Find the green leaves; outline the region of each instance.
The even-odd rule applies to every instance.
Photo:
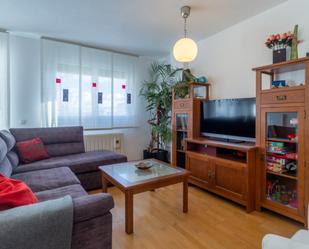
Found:
[[[140,91],[140,95],[146,99],[147,103],[146,110],[150,112],[150,118],[147,122],[151,125],[152,133],[152,138],[156,140],[151,142],[152,144],[156,143],[158,148],[162,147],[171,141],[171,127],[170,129],[171,118],[170,116],[172,104],[172,88],[179,80],[176,73],[183,69],[175,69],[170,65],[161,64],[155,61],[151,66],[149,72],[150,80],[144,82],[142,89]]]

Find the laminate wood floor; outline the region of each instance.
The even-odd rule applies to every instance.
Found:
[[[189,187],[189,212],[186,214],[182,213],[182,185],[179,184],[159,189],[154,192],[145,192],[134,196],[134,234],[128,236],[125,232],[124,217],[124,194],[115,187],[109,188],[109,192],[114,197],[115,203],[115,207],[112,211],[113,215],[113,249],[157,249],[159,248],[166,249],[260,249],[263,236],[268,233],[276,233],[276,234],[289,237],[298,230],[302,228],[301,224],[293,221],[282,216],[266,211],[260,212],[246,213],[244,207],[200,189],[192,186]]]

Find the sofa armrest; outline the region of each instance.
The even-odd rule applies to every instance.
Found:
[[[308,249],[309,247],[308,245],[280,236],[271,234],[267,234],[269,235],[264,236],[262,243],[262,249],[304,249]]]
[[[92,219],[99,216],[102,216],[109,212],[114,206],[114,202],[112,196],[108,194],[103,193],[99,193],[99,194],[84,196],[77,198],[73,199],[74,209],[74,223],[76,223]]]

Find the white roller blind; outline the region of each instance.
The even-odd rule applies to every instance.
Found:
[[[82,101],[81,105],[82,113],[82,123],[85,128],[112,128],[112,53],[100,50],[82,47],[82,58],[81,56],[82,70],[82,85],[81,83]]]
[[[3,32],[0,32],[0,130],[8,128],[9,120],[9,100],[8,81],[8,34]]]
[[[137,58],[133,56],[124,55],[118,54],[114,54],[113,61],[113,124],[115,127],[136,126],[137,124],[137,101],[139,89],[136,80],[136,74]]]
[[[43,39],[42,41],[43,59],[42,91],[43,107],[43,124],[48,127],[53,126],[61,126],[82,125],[86,128],[101,128],[130,127],[138,125],[137,119],[138,111],[138,95],[140,86],[136,81],[136,71],[137,57],[119,54],[91,48]]]
[[[42,40],[43,44],[43,85],[42,89],[43,93],[43,124],[46,126],[63,126],[80,125],[80,46],[68,44],[65,43],[47,40]]]

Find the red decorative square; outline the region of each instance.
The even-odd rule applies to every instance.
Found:
[[[21,141],[22,142],[17,142],[16,145],[20,159],[22,163],[28,163],[49,158],[49,156],[45,147],[42,141],[42,140],[38,137],[31,140]]]
[[[97,83],[95,82],[93,82],[92,85],[92,87],[95,87],[93,88],[97,87]]]
[[[122,89],[126,89],[126,84],[122,84]]]
[[[56,84],[60,84],[61,83],[61,79],[60,78],[56,78]]]

